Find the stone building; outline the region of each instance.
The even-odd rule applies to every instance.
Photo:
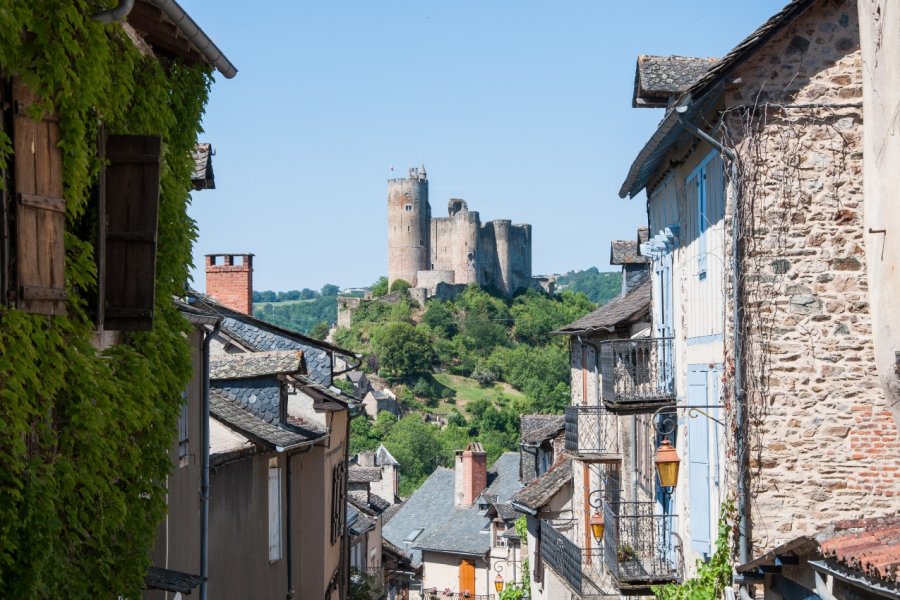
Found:
[[[646,191],[650,232],[640,251],[652,259],[652,338],[663,353],[642,362],[652,381],[665,382],[670,391],[671,436],[683,463],[672,495],[658,497],[656,512],[673,518],[671,531],[660,533],[660,546],[675,541],[676,557],[688,578],[714,550],[717,513],[727,498],[735,501],[738,536],[735,544],[736,580],[745,593],[764,592],[766,598],[869,598],[843,584],[871,590],[898,585],[879,575],[879,560],[898,561],[898,552],[879,547],[879,531],[897,526],[880,518],[897,513],[900,439],[884,389],[878,382],[872,312],[884,314],[884,306],[874,307],[865,270],[880,255],[865,249],[879,244],[863,224],[863,71],[857,1],[794,0],[714,65],[700,58],[697,79],[674,91],[661,122],[634,161],[619,194],[623,197]],[[635,97],[655,96],[673,77],[658,77],[644,67],[655,58],[646,56],[638,66]],[[861,535],[860,555],[847,550],[846,535]]]
[[[498,220],[482,223],[478,212],[469,210],[464,199],[449,199],[447,217],[432,217],[428,194],[427,175],[423,167],[410,169],[408,177],[388,180],[388,278],[390,284],[399,279],[409,282],[413,287],[427,290],[419,295],[435,296],[442,286],[475,284],[494,287],[507,296],[532,285],[531,224],[514,225],[508,220]]]

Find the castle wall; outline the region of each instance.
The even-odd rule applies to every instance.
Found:
[[[455,284],[455,274],[453,270],[428,270],[417,272],[417,287],[428,289],[428,295],[433,296],[436,288],[439,283]]]
[[[416,287],[416,271],[428,269],[430,226],[431,217],[428,199],[428,183],[423,172],[412,169],[409,178],[388,180],[388,278],[390,284],[399,279],[405,280]]]
[[[507,285],[508,293],[512,294],[521,289],[526,289],[531,286],[532,273],[531,266],[531,224],[519,224],[511,226],[509,253],[510,276]]]

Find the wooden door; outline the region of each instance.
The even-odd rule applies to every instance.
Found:
[[[459,565],[459,588],[458,590],[460,594],[467,592],[474,596],[475,594],[475,565],[474,561],[462,559]]]

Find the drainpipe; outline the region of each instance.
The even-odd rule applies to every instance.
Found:
[[[118,6],[92,14],[91,17],[94,21],[105,24],[109,24],[124,21],[133,8],[134,0],[120,0]]]
[[[732,254],[732,265],[734,280],[732,297],[733,307],[734,339],[734,377],[736,412],[738,476],[738,564],[745,564],[750,560],[749,483],[747,459],[747,432],[746,391],[744,387],[745,370],[743,351],[743,316],[741,308],[742,267],[739,241],[740,229],[740,208],[741,200],[737,174],[737,155],[730,149],[725,147],[717,140],[683,117],[686,107],[678,107],[680,125],[687,131],[710,144],[730,160],[731,179],[735,188],[732,228],[733,243]]]
[[[200,495],[201,499],[201,527],[200,574],[201,578],[200,589],[200,600],[207,600],[208,563],[209,501],[210,453],[210,428],[209,424],[210,414],[210,404],[209,393],[210,385],[209,368],[210,344],[214,336],[219,332],[221,325],[221,319],[217,319],[211,331],[207,333],[203,341],[203,381],[202,434],[202,462]]]

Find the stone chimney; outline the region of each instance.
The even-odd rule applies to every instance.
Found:
[[[253,254],[209,254],[205,256],[206,272],[206,294],[221,304],[231,309],[248,315],[252,314],[252,292]]]
[[[465,450],[457,451],[455,462],[455,494],[454,501],[456,506],[467,507],[472,505],[487,485],[487,472],[486,463],[487,455],[480,443],[476,442],[470,442]]]

